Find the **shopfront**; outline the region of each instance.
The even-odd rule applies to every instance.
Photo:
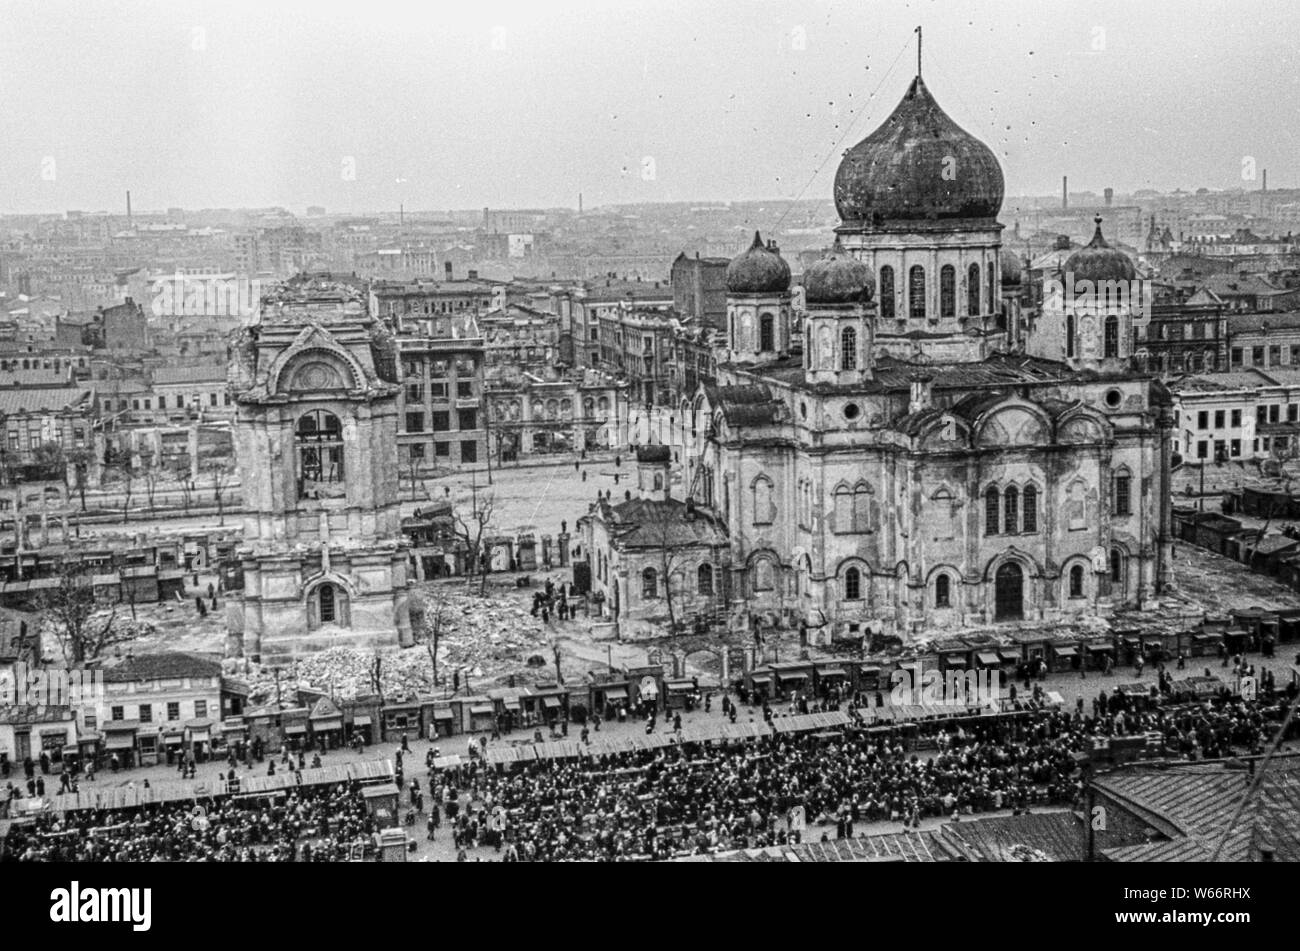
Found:
[[[139,727],[138,721],[109,721],[103,725],[104,737],[104,751],[107,763],[110,764],[115,760],[121,768],[129,768],[136,765],[136,737]]]
[[[691,710],[693,706],[693,699],[697,691],[695,680],[681,679],[673,679],[665,682],[665,709],[670,711],[681,710]]]
[[[616,716],[620,708],[628,711],[630,704],[629,691],[627,681],[591,685],[590,692],[592,699],[592,709],[600,713],[603,719],[608,720]]]
[[[1054,672],[1077,670],[1081,667],[1081,654],[1078,642],[1073,640],[1058,640],[1051,643],[1050,662],[1050,669]]]
[[[343,713],[329,697],[321,697],[313,707],[308,719],[313,747],[327,751],[338,748],[344,744],[344,730]]]
[[[408,741],[418,739],[420,735],[420,704],[414,701],[388,703],[382,710],[382,736],[385,743],[401,742],[405,735]]]
[[[443,738],[452,736],[455,732],[455,715],[449,705],[436,705],[431,709],[430,723],[433,736]]]
[[[214,742],[214,721],[208,718],[197,718],[189,720],[186,724],[187,742],[187,750],[193,754],[196,763],[205,762],[212,758]]]

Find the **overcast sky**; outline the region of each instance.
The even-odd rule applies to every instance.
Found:
[[[936,99],[958,122],[993,146],[1004,166],[1009,194],[1057,193],[1064,173],[1075,190],[1240,186],[1247,155],[1276,187],[1300,185],[1300,4],[1290,0],[1165,0],[1138,2],[911,0],[619,0],[579,2],[249,2],[0,0],[0,212],[122,209],[127,188],[137,209],[320,204],[333,211],[575,205],[581,190],[587,207],[614,202],[829,196],[838,156],[890,113],[915,71],[914,26],[924,27],[924,76]]]

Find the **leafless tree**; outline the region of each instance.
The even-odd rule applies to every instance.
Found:
[[[218,510],[220,525],[224,525],[224,493],[229,484],[232,475],[229,465],[223,461],[212,461],[205,468],[212,478],[214,497]]]
[[[475,484],[468,513],[458,506],[453,510],[455,536],[465,545],[470,579],[477,573],[479,580],[479,595],[486,595],[487,568],[483,544],[485,535],[491,524],[494,512],[494,495],[489,492],[480,493]]]
[[[68,461],[73,467],[75,478],[75,488],[78,493],[82,512],[86,512],[86,494],[88,469],[91,458],[91,451],[85,448],[75,448],[66,452]]]
[[[430,660],[432,676],[432,685],[436,688],[438,681],[438,650],[442,636],[455,628],[455,616],[444,594],[435,591],[429,593],[425,601],[423,613],[415,633],[416,642],[425,645]]]
[[[143,450],[139,453],[140,459],[140,477],[144,485],[148,508],[151,514],[155,514],[155,502],[157,489],[161,474],[152,450]]]
[[[93,582],[93,570],[89,565],[63,563],[56,576],[57,584],[43,591],[38,599],[39,609],[59,641],[65,657],[70,663],[79,665],[98,658],[107,647],[130,640],[131,634],[117,623],[116,604],[97,596]],[[103,618],[95,617],[106,609],[109,613]]]
[[[370,682],[371,692],[379,696],[383,700],[382,680],[383,662],[383,657],[379,650],[375,649],[368,668],[368,673]]]
[[[657,564],[657,594],[663,597],[667,610],[670,633],[677,634],[679,629],[678,612],[687,587],[685,572],[686,563],[700,557],[696,550],[682,546],[679,532],[674,531],[684,517],[677,508],[669,504],[657,504],[646,507],[643,523],[656,547],[655,560]],[[643,578],[637,578],[634,583],[644,583]]]

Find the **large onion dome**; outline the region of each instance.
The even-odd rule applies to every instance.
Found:
[[[890,223],[962,219],[997,219],[1004,195],[1004,176],[994,153],[985,144],[961,128],[939,107],[918,74],[898,106],[880,127],[846,152],[836,174],[834,193],[838,213],[845,224],[877,227]]]

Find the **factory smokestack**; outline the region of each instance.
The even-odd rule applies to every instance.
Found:
[[[126,207],[128,219],[128,226],[130,227],[132,223],[131,195],[129,190],[126,191]]]
[[[1104,189],[1104,202],[1106,207],[1111,207],[1113,203],[1114,190],[1111,186]]]
[[[1063,176],[1062,183],[1062,209],[1068,209],[1068,176]]]
[[[1262,191],[1267,191],[1267,169],[1264,169],[1262,175]]]

